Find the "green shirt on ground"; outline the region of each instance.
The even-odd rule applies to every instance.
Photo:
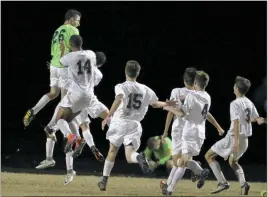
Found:
[[[147,146],[146,148],[144,152],[145,152],[145,155],[148,161],[152,160],[151,158],[153,153],[154,155],[154,157],[158,160],[158,164],[160,165],[164,165],[170,158],[172,155],[172,143],[170,138],[168,137],[165,138],[165,143],[161,143],[160,149],[151,151]],[[159,136],[154,137],[157,138],[159,138]]]
[[[60,63],[61,54],[60,45],[61,41],[65,41],[64,42],[66,46],[66,52],[64,53],[69,53],[70,51],[70,49],[69,40],[72,35],[79,35],[79,30],[75,27],[72,26],[68,24],[63,24],[65,25],[60,26],[55,32],[52,39],[51,46],[51,53],[52,59],[50,64],[52,65],[50,66],[58,67],[62,68],[63,67]]]

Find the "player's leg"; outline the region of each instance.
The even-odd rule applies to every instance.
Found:
[[[231,154],[229,157],[229,163],[231,167],[235,173],[237,177],[240,184],[241,190],[241,195],[248,195],[250,188],[250,186],[248,182],[246,182],[244,172],[242,167],[238,162],[239,160],[246,151],[248,146],[248,138],[242,137],[240,137],[239,142],[239,152],[235,154]]]
[[[48,102],[54,99],[58,96],[60,92],[59,79],[59,68],[56,68],[51,66],[50,69],[50,92],[44,95],[35,106],[27,111],[24,117],[23,122],[26,128],[29,125],[34,118],[37,113],[43,108],[45,107]]]
[[[211,194],[215,194],[221,192],[221,191],[229,189],[229,185],[224,176],[221,170],[221,168],[219,164],[216,159],[220,152],[224,152],[224,148],[223,150],[222,147],[227,141],[223,139],[214,144],[207,152],[205,155],[205,158],[210,167],[218,182],[218,186],[217,187],[214,191],[211,192]]]
[[[125,145],[125,153],[126,159],[128,163],[138,163],[141,168],[143,172],[144,173],[148,173],[150,172],[150,168],[147,160],[146,159],[144,152],[140,153],[138,153],[136,152],[137,148],[131,143],[127,144],[129,145]]]
[[[108,181],[108,177],[109,177],[111,172],[114,165],[115,159],[118,152],[120,146],[120,142],[118,140],[117,144],[119,145],[113,145],[110,141],[110,145],[108,154],[105,160],[103,171],[103,175],[101,179],[98,183],[98,186],[101,191],[105,191]],[[122,145],[122,142],[121,143]]]

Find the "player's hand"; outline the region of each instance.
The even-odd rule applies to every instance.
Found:
[[[162,143],[165,143],[165,139],[168,135],[168,132],[164,131],[163,136],[162,134],[161,139]]]
[[[61,41],[60,44],[60,48],[61,52],[64,52],[66,47],[65,43],[63,42],[65,41]]]
[[[219,127],[218,132],[221,137],[223,135],[225,131],[221,128],[220,129]]]
[[[256,119],[257,123],[260,125],[266,123],[266,119],[262,117],[260,117]]]
[[[178,102],[172,99],[173,100],[167,100],[165,101],[166,105],[167,106],[171,106],[176,107],[178,104]]]
[[[107,116],[102,122],[102,130],[104,130],[105,126],[108,122],[109,120],[110,122],[111,117]]]
[[[167,111],[171,111],[171,113],[174,109],[174,108],[170,106],[165,106],[167,107],[162,108]]]

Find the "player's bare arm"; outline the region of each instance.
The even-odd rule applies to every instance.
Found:
[[[181,110],[183,109],[175,109],[175,108],[171,106],[166,106],[168,107],[164,107],[164,110],[166,110],[173,113],[175,115],[181,117],[181,118],[185,116],[187,114],[183,111]]]
[[[104,130],[105,126],[110,118],[112,117],[114,113],[118,108],[123,101],[123,94],[120,94],[116,96],[111,108],[108,115],[102,122],[102,130]]]
[[[224,133],[224,131],[213,116],[209,111],[207,115],[207,120],[216,128],[220,136],[222,136]]]
[[[240,123],[238,119],[234,120],[234,135],[235,139],[234,146],[234,152],[238,152],[239,150],[239,134],[240,130],[239,132],[240,128]]]
[[[257,122],[258,124],[259,125],[263,125],[261,124],[267,123],[266,120],[266,118],[261,117],[253,118],[253,116],[250,120],[252,123]]]
[[[176,106],[177,105],[177,101],[169,100],[165,101],[167,102],[159,101],[157,101],[151,104],[152,107],[155,108],[162,108],[170,106]]]
[[[164,132],[162,136],[162,139],[166,139],[164,138],[168,136],[168,131],[174,115],[172,112],[168,112],[166,119]]]

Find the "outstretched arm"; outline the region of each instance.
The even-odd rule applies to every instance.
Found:
[[[207,120],[216,128],[219,133],[219,134],[221,137],[224,133],[224,131],[218,123],[210,112],[208,112],[207,116]]]

